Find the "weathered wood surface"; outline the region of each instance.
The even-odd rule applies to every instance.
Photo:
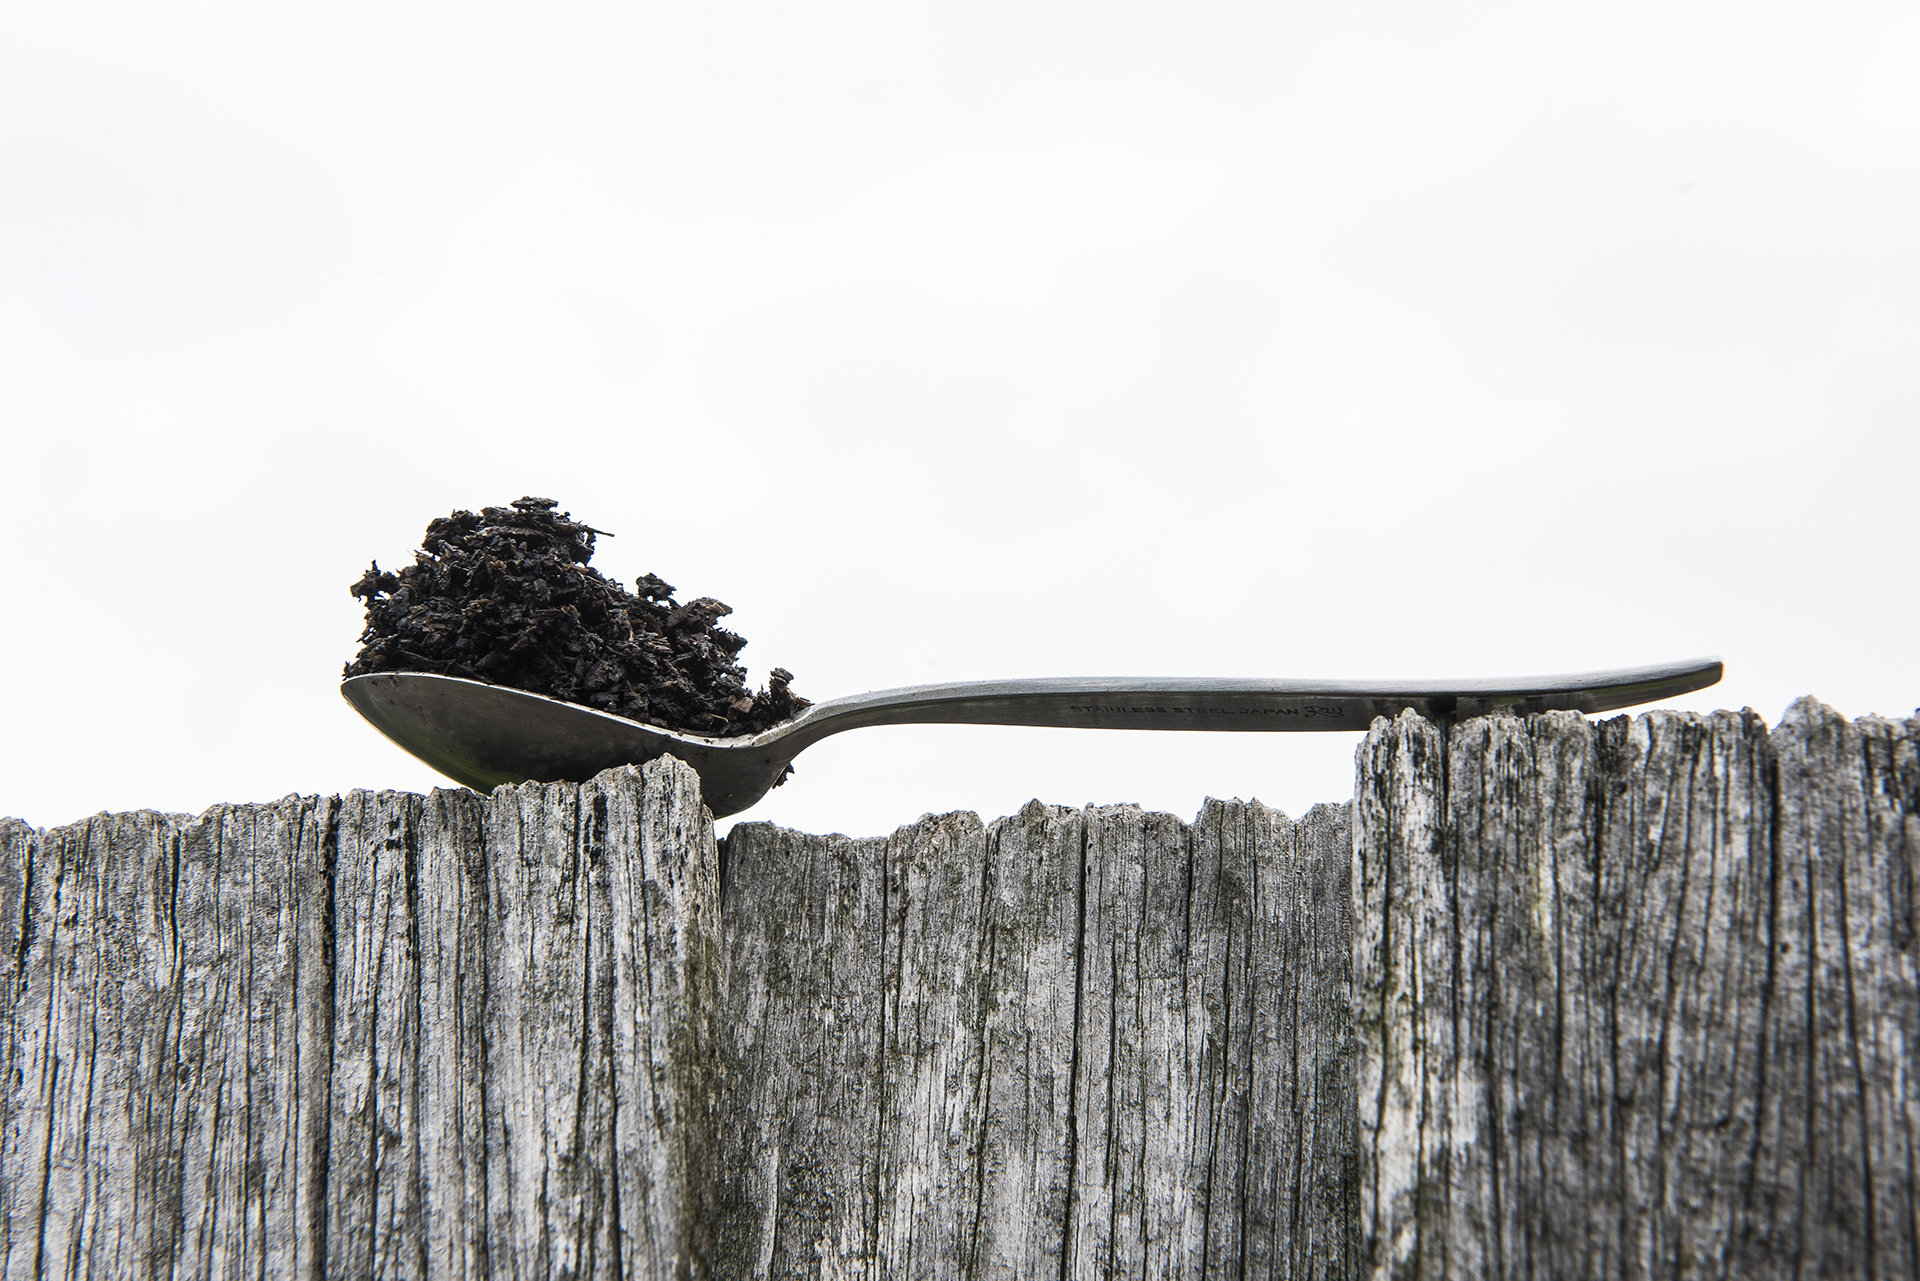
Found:
[[[710,1180],[719,950],[717,852],[692,772],[669,762],[606,773],[587,785],[419,795],[374,793],[217,808],[196,819],[147,813],[105,817],[41,834],[14,822],[0,828],[0,921],[5,921],[4,1130],[0,1132],[0,1203],[5,1213],[5,1277],[669,1277],[703,1254],[701,1199]]]
[[[455,1277],[1353,1275],[1357,1190],[1347,979],[1346,807],[1319,807],[1298,825],[1256,803],[1209,804],[1195,827],[1130,807],[1029,810],[986,828],[970,815],[929,818],[884,840],[853,841],[746,826],[732,836],[723,932],[718,852],[690,770],[666,760],[575,786],[313,798],[185,816],[109,815],[53,832],[0,828],[0,918],[9,924],[0,1197],[6,1212],[4,1276]]]
[[[1208,803],[1193,826],[1127,805],[1066,811],[1037,804],[984,828],[972,814],[928,818],[881,841],[808,836],[759,825],[736,826],[727,844],[728,1004],[746,1074],[726,1131],[744,1175],[729,1226],[729,1247],[755,1276],[1346,1277],[1356,1274],[1357,1173],[1349,1029],[1346,806],[1317,806],[1297,824],[1257,803]]]
[[[1572,713],[1470,720],[1447,735],[1415,717],[1377,723],[1359,752],[1354,818],[1363,1236],[1371,1275],[1418,1277],[1914,1277],[1919,1275],[1920,989],[1916,987],[1916,872],[1920,872],[1920,721],[1847,720],[1805,699],[1771,733],[1753,714],[1652,714],[1593,724]]]
[[[1912,1277],[1920,1274],[1915,884],[1920,870],[1920,721],[1846,720],[1808,700],[1771,732],[1751,715],[1485,718],[1444,730],[1412,717],[1376,724],[1359,750],[1354,807],[1318,807],[1297,823],[1253,803],[1209,803],[1192,826],[1130,807],[1028,809],[989,825],[951,814],[869,841],[742,825],[719,850],[690,772],[670,760],[574,786],[290,799],[187,816],[119,814],[48,832],[0,821],[0,1276],[903,1277],[909,1276]]]

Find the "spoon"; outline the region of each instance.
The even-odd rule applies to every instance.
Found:
[[[917,686],[866,693],[815,704],[786,722],[752,736],[720,738],[668,730],[540,695],[467,679],[421,673],[384,673],[351,677],[341,687],[345,700],[394,743],[455,781],[486,794],[503,782],[585,780],[611,766],[641,763],[669,752],[699,773],[704,801],[718,819],[756,804],[783,776],[798,752],[831,734],[867,726],[935,723],[1087,728],[1222,731],[1362,731],[1375,718],[1410,709],[1433,719],[1454,719],[1498,710],[1607,712],[1701,689],[1721,680],[1723,663],[1709,659],[1560,676],[1419,682],[1208,678],[1048,678]]]

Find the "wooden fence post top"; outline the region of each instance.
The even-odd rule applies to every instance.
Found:
[[[0,1275],[823,1276],[833,1275],[1634,1276],[1912,1275],[1917,1265],[1920,1009],[1920,719],[1849,718],[1804,698],[1774,727],[1749,712],[1377,720],[1357,748],[1354,800],[1292,818],[1254,802],[1207,802],[1192,822],[1126,805],[929,816],[883,837],[817,836],[743,822],[720,847],[692,772],[671,757],[574,785],[288,798],[185,815],[106,814],[51,830],[0,819],[0,1209]]]
[[[1914,885],[1920,882],[1920,719],[1846,718],[1814,699],[1799,699],[1773,729],[1753,712],[1654,712],[1599,722],[1562,714],[1468,720],[1446,733],[1413,718],[1375,724],[1358,754],[1355,812],[1356,988],[1365,1254],[1370,1275],[1554,1276],[1907,1276],[1920,1267],[1913,1137],[1920,1129]]]

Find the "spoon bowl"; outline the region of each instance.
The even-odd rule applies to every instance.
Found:
[[[340,687],[347,702],[394,743],[451,779],[480,792],[523,781],[582,781],[607,768],[673,754],[699,773],[704,801],[717,819],[746,810],[782,779],[795,755],[828,735],[868,726],[940,723],[1082,728],[1212,731],[1364,731],[1374,718],[1410,710],[1445,721],[1498,710],[1608,712],[1706,688],[1723,677],[1721,660],[1710,659],[1560,676],[1444,681],[1335,681],[1247,678],[1049,678],[917,686],[866,693],[815,704],[798,716],[758,734],[724,739],[669,730],[525,691],[462,678],[420,673],[382,673],[349,678]]]

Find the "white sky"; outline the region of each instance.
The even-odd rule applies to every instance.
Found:
[[[595,565],[626,582],[643,571],[732,604],[754,683],[781,664],[815,700],[906,683],[1036,675],[1471,676],[1570,671],[1721,653],[1729,679],[1683,707],[1752,706],[1771,720],[1805,692],[1852,713],[1908,714],[1920,700],[1914,559],[1920,323],[1920,10],[1909,4],[543,4],[23,3],[0,8],[0,468],[6,477],[7,616],[0,643],[0,812],[55,825],[100,809],[177,809],[360,786],[428,789],[437,779],[358,720],[335,691],[361,624],[347,587],[370,561],[404,563],[431,516],[536,493],[611,532]],[[938,810],[1129,800],[1191,816],[1205,794],[1255,796],[1293,811],[1350,795],[1354,735],[1200,735],[939,727],[858,731],[809,749],[790,783],[744,817],[869,835]]]

